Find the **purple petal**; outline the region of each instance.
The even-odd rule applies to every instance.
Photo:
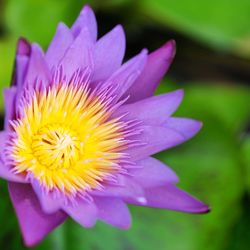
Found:
[[[12,173],[10,170],[4,163],[1,156],[0,157],[0,177],[8,181],[16,182],[21,183],[27,183],[27,181],[23,177],[19,175],[19,176]]]
[[[182,212],[195,213],[204,213],[209,212],[209,207],[205,204],[195,198],[187,193],[176,187],[172,185],[167,185],[153,188],[149,188],[145,190],[146,196],[146,202],[145,206],[157,208],[173,210]],[[129,201],[129,203],[137,205],[142,205],[139,203]]]
[[[90,38],[88,29],[84,28],[86,29],[82,29],[80,33],[69,48],[60,63],[62,65],[65,75],[70,78],[73,74],[75,72],[80,69],[82,70],[86,68],[87,67],[93,68],[93,44]]]
[[[7,130],[9,130],[9,120],[13,119],[15,116],[15,104],[16,92],[16,88],[17,87],[13,86],[12,87],[4,89],[4,96],[5,110],[4,127]]]
[[[157,186],[161,186],[165,184],[173,183],[177,183],[179,181],[178,177],[173,170],[158,160],[151,157],[135,162],[138,166],[142,166],[141,168],[131,169],[130,173],[134,176],[132,178],[144,188],[154,187]]]
[[[89,228],[94,226],[96,222],[97,218],[97,209],[94,203],[81,200],[75,205],[68,205],[63,207],[63,210],[70,216],[78,223],[84,227],[85,227]]]
[[[114,116],[119,116],[125,113],[127,113],[125,120],[138,119],[144,121],[145,124],[150,125],[160,125],[165,122],[166,122],[168,117],[176,110],[180,103],[183,97],[183,90],[177,90],[169,93],[151,97],[131,104],[126,104],[122,106],[115,112]]]
[[[72,34],[75,36],[73,37],[77,37],[81,30],[87,28],[89,32],[91,39],[93,42],[96,41],[97,37],[97,24],[94,12],[93,11],[88,5],[85,5],[81,12],[79,16],[71,28]]]
[[[112,92],[113,90],[117,96],[117,100],[121,97],[134,82],[141,73],[144,67],[147,57],[147,50],[144,49],[140,54],[134,57],[120,67],[107,81],[103,83],[101,87],[105,89],[106,88],[111,88]]]
[[[93,79],[93,81],[97,81],[104,80],[107,78],[120,67],[124,56],[125,50],[125,35],[122,26],[119,25],[115,27],[115,28],[98,40],[95,46],[94,51],[94,59],[95,69]]]
[[[179,118],[171,117],[166,121],[165,126],[179,132],[181,134],[185,137],[185,140],[187,140],[191,138],[196,134],[198,133],[202,126],[202,123],[198,121],[192,119],[184,118]]]
[[[59,62],[63,57],[66,51],[73,42],[73,36],[70,30],[65,24],[61,23],[58,24],[57,30],[51,43],[50,44],[45,57],[50,69],[54,66],[56,66],[60,63]]]
[[[95,197],[95,203],[97,207],[98,213],[98,218],[106,223],[111,225],[117,227],[124,229],[128,229],[130,227],[131,223],[131,216],[129,210],[126,205],[121,199],[112,197],[107,197],[109,198],[103,197]]]
[[[15,67],[12,82],[13,83],[10,85],[14,85],[21,86],[23,83],[25,73],[28,63],[31,51],[31,46],[25,39],[21,38],[20,38],[17,43],[16,54]]]
[[[4,160],[3,151],[5,147],[5,143],[7,138],[7,133],[4,131],[0,131],[0,177],[6,180],[15,182],[26,183],[25,177],[24,179],[21,175],[16,175],[11,172],[9,167],[4,164]]]
[[[21,38],[18,41],[17,45],[17,49],[15,63],[15,67],[12,81],[12,85],[15,85],[17,89],[17,95],[16,100],[18,100],[21,92],[22,87],[24,83],[25,77],[27,72],[27,68],[29,63],[31,51],[31,46],[25,39]]]
[[[17,46],[17,55],[25,56],[29,56],[31,52],[31,47],[28,41],[27,42],[24,38],[20,38],[18,41]]]
[[[134,136],[133,139],[138,140],[141,145],[130,148],[124,151],[129,154],[132,160],[136,161],[137,160],[143,159],[149,156],[164,150],[168,149],[177,145],[185,141],[185,138],[181,134],[174,130],[166,127],[156,126],[141,126],[142,130],[141,134],[137,136]]]
[[[166,43],[166,44],[149,55],[146,65],[142,73],[136,81],[128,91],[127,94],[131,95],[127,103],[132,103],[145,98],[149,97],[153,95],[158,85],[162,78],[166,73],[172,61],[175,54],[175,42],[172,40]]]
[[[112,185],[110,184],[106,184],[104,190],[96,191],[98,190],[92,192],[94,196],[107,197],[128,198],[143,203],[145,198],[144,195],[144,191],[142,187],[131,178],[127,176],[120,175],[118,178],[117,183]]]
[[[38,243],[51,231],[56,227],[62,223],[67,218],[66,214],[60,211],[54,214],[48,215],[42,211],[38,200],[30,185],[24,184],[20,184],[9,182],[9,190],[12,202],[14,206],[20,225],[25,244],[27,246],[31,247]]]
[[[16,74],[15,79],[16,85],[18,89],[18,93],[22,86],[23,86],[26,74],[29,61],[29,57],[25,56],[16,55]]]
[[[53,199],[52,194],[50,193],[46,193],[43,191],[42,190],[40,184],[37,180],[33,179],[31,183],[32,186],[38,198],[41,205],[42,210],[47,214],[51,214],[56,212],[61,209],[63,202],[62,199],[56,198],[58,199]]]
[[[34,85],[36,82],[36,80],[42,81],[44,84],[48,84],[51,78],[49,69],[47,64],[45,60],[44,54],[41,48],[36,44],[32,44],[31,49],[31,53],[28,67],[27,69],[27,73],[25,79],[25,83],[24,81],[25,86],[29,85],[34,86]]]

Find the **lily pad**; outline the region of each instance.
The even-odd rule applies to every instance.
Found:
[[[250,196],[250,136],[248,135],[247,135],[242,146],[242,159],[243,163],[246,167],[244,172],[245,174],[244,178],[246,182],[247,188],[247,189]]]
[[[250,28],[249,24],[250,14],[250,1],[246,0],[230,1],[230,3],[226,0],[222,0],[218,1],[214,0],[205,1],[193,0],[182,0],[178,1],[172,0],[145,0],[140,2],[145,14],[155,20],[182,33],[183,33],[214,48],[235,53],[245,57],[250,57],[250,48],[249,44],[250,36]]]
[[[15,53],[15,39],[8,39],[4,40],[0,40],[0,56],[1,54],[0,63],[0,92],[3,93],[3,89],[8,86],[10,85],[10,83],[12,75],[12,71],[14,63]],[[3,110],[3,96],[1,93],[0,102],[0,112],[4,111]]]
[[[62,21],[68,24],[72,24],[73,21],[78,14],[82,7],[87,1],[74,1],[74,3],[70,0],[45,0],[41,1],[25,0],[20,1],[18,0],[10,0],[6,2],[5,17],[5,21],[7,28],[11,34],[17,37],[21,36],[26,38],[33,42],[38,42],[45,47],[47,46],[55,31],[57,26],[58,22]]]

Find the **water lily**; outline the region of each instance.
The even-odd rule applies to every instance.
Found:
[[[193,213],[203,213],[208,211],[208,206],[177,187],[178,177],[170,168],[150,155],[173,147],[193,137],[201,127],[201,123],[191,119],[171,116],[182,100],[183,91],[179,90],[153,97],[155,89],[168,69],[175,52],[175,41],[169,41],[160,48],[149,54],[145,48],[136,56],[122,64],[125,50],[125,37],[123,28],[119,25],[97,41],[97,26],[94,14],[89,6],[85,6],[70,29],[61,22],[45,54],[37,44],[30,44],[24,39],[18,40],[15,70],[12,86],[4,90],[5,104],[5,122],[4,129],[1,133],[0,176],[8,181],[10,196],[18,218],[25,244],[30,247],[36,244],[69,216],[84,227],[92,227],[97,220],[125,229],[129,228],[131,219],[127,204],[160,208]]]

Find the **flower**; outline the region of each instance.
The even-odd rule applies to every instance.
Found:
[[[146,49],[122,65],[125,48],[125,36],[120,24],[97,41],[97,27],[94,14],[89,6],[85,6],[70,30],[63,22],[59,24],[54,37],[45,54],[37,44],[29,44],[25,39],[18,39],[15,73],[11,87],[5,90],[5,122],[4,131],[1,131],[0,176],[8,181],[10,196],[18,218],[25,244],[32,247],[69,216],[84,227],[92,227],[98,219],[114,226],[126,229],[130,226],[131,220],[127,204],[160,208],[193,213],[203,213],[208,211],[208,206],[176,187],[179,178],[170,168],[151,156],[158,152],[175,146],[189,139],[199,131],[201,123],[191,119],[171,117],[172,113],[176,110],[183,97],[183,91],[179,90],[153,97],[155,89],[171,63],[175,52],[175,41],[169,41],[159,49],[148,55]]]

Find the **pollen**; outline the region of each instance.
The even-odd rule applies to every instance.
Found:
[[[80,156],[80,152],[82,152],[80,140],[74,132],[59,124],[51,124],[53,125],[48,125],[40,129],[36,135],[34,136],[33,141],[31,146],[32,148],[33,154],[36,158],[42,165],[46,166],[51,169],[60,169],[62,168],[67,169],[76,163]]]
[[[11,139],[7,154],[11,161],[12,169],[14,173],[33,177],[47,191],[56,191],[68,196],[73,196],[101,187],[103,182],[111,176],[119,171],[119,161],[123,156],[123,149],[126,148],[126,140],[124,140],[124,131],[125,124],[118,118],[111,118],[110,106],[108,102],[105,98],[98,98],[96,94],[90,93],[88,85],[60,84],[55,84],[46,89],[34,91],[28,99],[21,107],[22,114],[18,119],[10,121],[13,135]]]

